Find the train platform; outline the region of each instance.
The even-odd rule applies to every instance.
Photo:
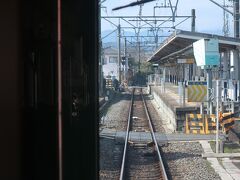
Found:
[[[160,116],[165,123],[168,124],[168,128],[172,130],[173,132],[176,131],[184,131],[184,122],[186,119],[186,114],[196,114],[200,112],[200,108],[201,104],[200,102],[188,102],[187,99],[187,88],[184,88],[185,92],[185,103],[183,103],[183,97],[180,95],[179,90],[180,92],[179,86],[176,85],[171,83],[166,82],[164,88],[163,86],[149,85],[149,93],[153,96],[154,100],[156,103],[159,110]]]
[[[162,86],[158,86],[152,85],[150,87],[150,92],[153,96],[156,103],[155,103],[160,112],[160,117],[163,118],[163,122],[166,119],[165,124],[172,124],[172,129],[174,129],[178,131],[183,131],[184,129],[184,124],[183,124],[186,119],[186,114],[196,114],[200,112],[200,108],[201,104],[200,102],[188,102],[188,91],[186,87],[185,90],[185,104],[183,104],[182,99],[182,98],[179,94],[179,88],[177,85],[170,83],[166,82],[165,85],[165,91],[164,91]],[[233,127],[229,133],[229,140],[234,141],[239,143],[240,135],[240,121],[235,121],[235,123]],[[161,117],[161,114],[165,115]]]
[[[162,86],[152,86],[152,90],[158,94],[162,98],[163,98],[167,105],[171,107],[173,110],[180,109],[184,110],[200,108],[201,104],[202,103],[196,102],[188,102],[187,99],[188,99],[187,95],[188,93],[187,88],[183,88],[185,89],[185,105],[184,103],[183,105],[182,98],[179,94],[179,86],[175,85],[176,84],[166,82],[165,84],[164,91]]]

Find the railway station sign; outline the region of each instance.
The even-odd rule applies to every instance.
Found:
[[[158,67],[160,65],[156,64],[152,64],[153,67]]]
[[[207,82],[205,81],[189,81],[188,84],[188,102],[206,102],[207,100]]]
[[[220,61],[219,46],[219,44],[218,39],[210,38],[212,39],[201,39],[193,43],[193,49],[194,55],[196,62],[197,66],[215,65],[219,65]]]
[[[167,67],[173,67],[177,65],[176,63],[165,63],[164,66]]]
[[[194,59],[190,59],[192,58],[188,59],[177,59],[177,63],[184,64],[193,64],[194,63]]]

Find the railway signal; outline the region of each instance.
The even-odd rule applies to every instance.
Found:
[[[123,55],[122,60],[121,62],[123,66],[126,64],[126,57],[124,56]]]

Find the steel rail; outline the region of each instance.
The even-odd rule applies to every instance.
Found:
[[[129,109],[128,120],[127,129],[125,139],[124,149],[123,154],[122,162],[120,174],[120,180],[123,180],[125,176],[125,163],[127,155],[128,142],[129,134],[130,124],[132,113],[133,100],[135,88],[134,88],[132,93],[131,102]],[[149,126],[150,126],[151,134],[153,140],[156,147],[159,161],[159,163],[162,173],[164,180],[168,180],[167,174],[166,173],[165,168],[163,164],[163,159],[162,161],[161,155],[156,138],[154,132],[152,123],[149,115],[145,101],[145,99],[144,99],[141,91],[141,96],[143,101],[144,107],[148,120]]]
[[[162,170],[164,180],[168,180],[168,179],[165,168],[163,162],[160,151],[158,145],[155,135],[153,128],[153,126],[150,118],[149,115],[145,101],[144,97],[143,96],[141,91],[141,96],[143,101],[144,107],[148,120],[151,132],[151,135],[154,142],[155,146],[156,147],[159,160],[160,163],[159,164],[161,168],[161,172]]]
[[[125,141],[123,155],[121,168],[120,175],[120,180],[123,180],[124,178],[125,173],[124,169],[126,157],[127,151],[128,142],[129,134],[130,124],[132,112],[133,100],[135,89],[133,89],[131,99],[131,103],[129,108],[128,121],[126,134],[125,139]]]
[[[104,102],[99,108],[99,112],[101,113],[101,112],[108,103],[108,101]]]

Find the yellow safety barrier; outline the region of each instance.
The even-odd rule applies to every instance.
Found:
[[[188,134],[192,133],[193,134],[212,134],[216,133],[216,126],[215,117],[217,117],[213,114],[209,115],[204,114],[204,118],[202,114],[187,114],[186,117],[186,133]]]
[[[189,133],[196,134],[205,134],[204,126],[204,122],[201,120],[203,119],[201,114],[186,114],[186,126],[184,127],[186,127],[185,131],[186,129],[186,134],[191,134]]]
[[[192,133],[193,134],[215,134],[216,132],[216,120],[215,122],[216,117],[214,114],[208,115],[204,114],[204,118],[202,114],[186,114],[185,133],[188,134]],[[240,118],[229,117],[233,114],[231,113],[219,113],[220,130],[222,129],[223,132],[226,132],[233,127],[235,119],[239,119]],[[225,120],[224,118],[225,116]]]
[[[205,115],[205,134],[212,134],[216,133],[216,126],[215,117],[217,117],[213,114],[209,115]]]

